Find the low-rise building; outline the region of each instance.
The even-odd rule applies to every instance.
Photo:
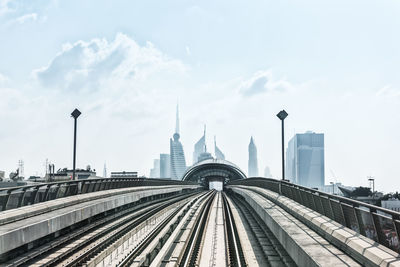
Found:
[[[396,199],[392,198],[394,199],[382,200],[381,202],[381,206],[384,208],[399,212],[400,212],[400,200],[398,199]]]
[[[131,172],[125,171],[121,171],[119,172],[111,172],[111,178],[138,178],[138,172]]]

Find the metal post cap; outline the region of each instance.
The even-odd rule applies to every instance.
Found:
[[[277,116],[280,120],[284,120],[288,115],[288,113],[284,110],[280,111],[277,115]]]
[[[71,114],[71,116],[75,119],[77,119],[81,114],[81,112],[77,109],[75,109]]]

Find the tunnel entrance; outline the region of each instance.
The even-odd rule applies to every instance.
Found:
[[[213,189],[222,190],[224,185],[233,180],[243,179],[247,178],[243,171],[238,167],[234,164],[228,161],[224,160],[211,159],[207,159],[199,162],[194,165],[187,170],[183,176],[182,181],[188,181],[197,182],[206,188]]]
[[[208,188],[209,190],[213,190],[214,189],[218,191],[222,191],[223,190],[224,180],[223,178],[217,177],[213,177],[208,179]]]

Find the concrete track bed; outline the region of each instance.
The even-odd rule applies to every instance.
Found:
[[[155,188],[143,188],[143,190],[138,190],[138,188],[108,190],[90,194],[96,194],[93,199],[87,198],[85,202],[79,201],[83,195],[67,197],[62,199],[66,203],[71,202],[75,204],[70,205],[66,204],[62,207],[48,212],[9,223],[0,226],[0,261],[6,260],[42,244],[67,232],[85,225],[98,218],[128,207],[144,201],[180,193],[189,190],[197,189],[197,186],[162,186]],[[99,197],[97,193],[103,193],[105,197]],[[25,207],[30,210],[36,205]],[[45,203],[51,206],[52,200]],[[23,208],[22,208],[18,212],[23,213]],[[110,191],[116,191],[113,195]],[[44,209],[42,205],[39,209]]]

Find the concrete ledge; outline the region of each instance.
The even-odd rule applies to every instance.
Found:
[[[120,194],[124,194],[139,191],[147,190],[153,188],[148,186],[143,186],[141,187],[137,187],[125,188],[106,190],[90,193],[76,195],[58,199],[39,203],[14,209],[3,211],[0,212],[0,226],[5,224],[27,218],[62,208],[73,205],[97,199]],[[177,186],[162,186],[159,188],[172,188]]]
[[[54,210],[35,216],[20,220],[15,222],[0,226],[0,255],[4,254],[14,249],[34,241],[96,215],[137,201],[142,198],[155,195],[171,193],[175,192],[178,193],[185,189],[194,189],[198,186],[186,186],[149,187],[145,190],[134,190],[132,188],[123,194],[120,190],[127,190],[125,189],[118,189],[96,192],[97,193],[103,192],[103,197],[88,201],[82,202],[83,195],[74,196],[62,199],[62,201],[68,201],[76,204]],[[44,210],[48,206],[52,205],[53,201],[47,201],[45,207],[41,206]],[[111,191],[117,190],[113,196]],[[31,208],[29,205],[25,209]],[[59,200],[56,200],[60,206]],[[19,212],[23,212],[22,208]]]
[[[359,266],[361,265],[328,242],[295,218],[274,203],[254,192],[243,187],[229,186],[232,191],[242,196],[253,208],[256,213],[260,216],[298,266],[303,266]]]
[[[365,266],[400,266],[400,255],[394,251],[366,237],[361,235],[354,231],[334,221],[329,218],[302,205],[295,201],[283,196],[269,190],[251,186],[244,187],[238,186],[239,187],[246,188],[258,193],[282,207],[292,215],[301,221],[320,235]]]

